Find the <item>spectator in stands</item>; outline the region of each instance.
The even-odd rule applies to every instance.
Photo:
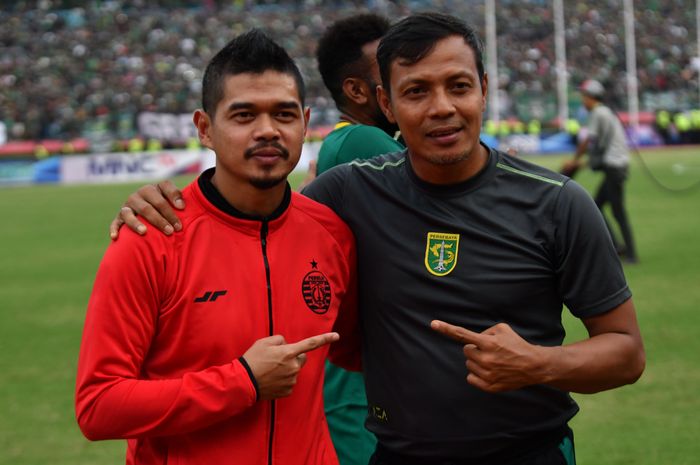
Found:
[[[5,123],[9,139],[75,138],[83,136],[91,115],[99,106],[108,109],[108,129],[123,141],[135,135],[137,114],[144,111],[190,113],[197,105],[200,74],[211,54],[231,37],[250,27],[261,26],[271,31],[296,60],[308,83],[309,100],[320,125],[335,123],[332,101],[316,70],[315,45],[328,24],[350,14],[376,7],[372,1],[334,2],[281,2],[249,1],[245,3],[170,1],[165,5],[142,1],[79,2],[59,1],[48,2],[5,2],[0,10],[0,42],[3,52],[0,62],[0,119]],[[500,1],[497,13],[500,69],[498,79],[504,99],[514,102],[512,113],[501,116],[526,121],[542,115],[530,115],[532,106],[555,98],[555,58],[551,7],[547,1]],[[680,2],[648,2],[637,6],[636,18],[640,96],[660,97],[672,102],[696,102],[698,70],[693,62],[696,52],[689,37],[696,20]],[[576,0],[565,4],[566,41],[571,81],[576,83],[590,76],[618,84],[610,90],[610,104],[619,109],[626,105],[624,38],[621,33],[622,12],[617,3],[604,0]],[[483,36],[483,0],[466,0],[462,2],[433,2],[418,0],[415,4],[472,18]],[[401,2],[382,2],[383,13],[390,18],[404,17],[409,9]],[[673,112],[688,108],[667,108]]]

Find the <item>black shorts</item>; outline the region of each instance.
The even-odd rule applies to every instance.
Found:
[[[532,450],[523,453],[518,457],[512,457],[506,460],[502,457],[486,458],[475,460],[449,459],[427,459],[403,456],[389,451],[380,444],[377,445],[377,449],[370,459],[369,465],[576,465],[575,457],[573,433],[568,426],[559,441],[549,442]]]

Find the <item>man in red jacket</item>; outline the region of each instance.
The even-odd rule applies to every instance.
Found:
[[[127,231],[108,247],[99,269],[88,308],[79,360],[76,394],[76,414],[81,430],[90,440],[128,438],[127,464],[201,464],[336,465],[337,461],[323,414],[323,368],[329,345],[347,328],[354,328],[355,285],[355,245],[349,228],[327,207],[292,192],[286,180],[299,158],[310,111],[304,108],[304,84],[298,69],[284,50],[255,29],[231,41],[210,61],[203,79],[203,108],[193,115],[201,142],[216,152],[216,168],[205,172],[182,193],[190,208],[182,218],[183,230],[169,236],[154,234],[144,240]],[[335,345],[333,355],[340,361],[352,345]]]

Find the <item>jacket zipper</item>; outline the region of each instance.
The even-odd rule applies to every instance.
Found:
[[[265,269],[267,290],[268,310],[269,332],[269,336],[273,336],[274,332],[272,306],[272,295],[269,263],[267,255],[267,246],[268,224],[268,220],[263,220],[260,232],[262,252]],[[275,422],[276,402],[271,399],[270,420],[270,427],[268,447],[268,465],[272,465],[272,455],[274,432]]]

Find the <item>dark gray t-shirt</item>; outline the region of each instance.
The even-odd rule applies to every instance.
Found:
[[[490,394],[468,385],[461,345],[430,330],[429,321],[437,318],[478,332],[504,321],[530,343],[552,346],[561,344],[565,335],[561,321],[562,303],[579,319],[602,314],[625,302],[631,295],[602,217],[587,192],[569,178],[491,149],[487,165],[478,175],[456,186],[431,185],[417,178],[405,153],[390,154],[329,169],[303,191],[306,195],[331,207],[352,228],[357,240],[359,296],[363,359],[369,409],[367,427],[376,434],[381,445],[395,452],[417,456],[466,459],[501,453],[528,439],[561,428],[579,409],[568,393],[546,386],[533,386],[508,393]]]

